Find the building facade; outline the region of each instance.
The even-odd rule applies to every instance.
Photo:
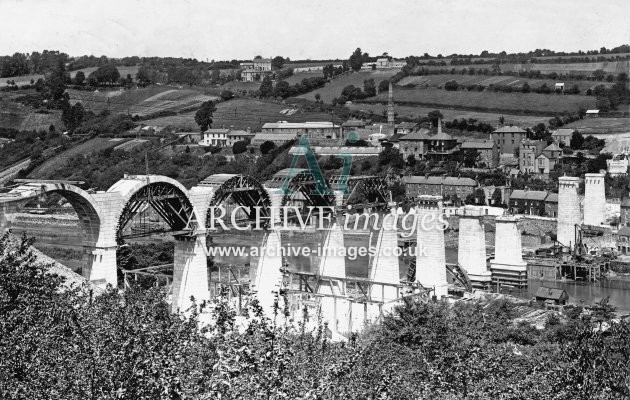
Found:
[[[474,195],[475,191],[479,184],[474,180],[469,178],[434,176],[408,176],[403,178],[403,182],[405,186],[405,190],[407,198],[415,198],[422,195],[442,196],[446,199],[450,199],[456,203],[460,203],[470,195]]]
[[[462,151],[470,150],[474,150],[478,152],[478,160],[475,167],[495,168],[499,165],[499,154],[498,147],[494,141],[490,140],[484,140],[482,141],[464,141],[460,147]]]
[[[276,134],[280,133],[301,135],[306,134],[309,139],[340,139],[342,135],[340,126],[327,121],[319,122],[308,122],[298,123],[283,121],[279,121],[274,123],[265,123],[262,127],[262,133],[269,134]]]
[[[505,126],[498,129],[491,133],[491,137],[493,141],[497,144],[500,153],[507,153],[514,154],[515,149],[519,148],[519,146],[522,140],[526,139],[526,131],[519,127],[513,126]]]

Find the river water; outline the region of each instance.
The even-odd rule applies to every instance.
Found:
[[[528,288],[521,290],[503,290],[504,293],[527,299],[534,297],[537,290],[541,286],[565,289],[570,298],[568,303],[579,305],[591,305],[609,296],[610,302],[621,314],[630,314],[630,281],[613,281],[605,280],[597,283],[589,284],[569,282],[529,280]],[[262,244],[262,235],[223,235],[214,237],[215,245],[221,247],[239,246],[248,247]],[[308,257],[302,256],[293,256],[287,257],[290,269],[299,272],[316,272],[319,262],[319,257],[312,255]],[[354,260],[346,256],[346,274],[353,277],[367,277],[369,272],[368,268],[370,261],[369,256],[357,256]],[[314,252],[323,239],[316,234],[306,235],[293,235],[283,238],[283,243],[291,243],[291,247],[308,247]],[[345,247],[374,245],[376,236],[367,234],[344,235]],[[215,257],[215,261],[231,264],[243,264],[250,263],[250,275],[253,279],[255,273],[254,268],[257,262],[256,257]],[[457,248],[445,248],[447,263],[457,263]],[[407,275],[407,260],[402,260],[400,270],[401,279]]]

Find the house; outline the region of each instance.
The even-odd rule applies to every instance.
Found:
[[[462,143],[460,148],[462,151],[471,150],[477,151],[479,156],[478,158],[477,167],[482,167],[494,169],[499,165],[499,156],[498,147],[494,141],[490,140],[477,141],[467,140]]]
[[[540,301],[544,302],[549,301],[553,301],[554,304],[560,305],[564,305],[569,299],[567,292],[563,289],[546,287],[542,286],[538,288],[538,289],[535,295],[536,301]]]
[[[440,195],[447,199],[459,204],[470,195],[475,193],[478,186],[477,182],[470,178],[453,177],[431,176],[407,176],[402,179],[405,186],[405,190],[407,198],[414,198],[421,195]]]
[[[556,218],[557,218],[558,214],[558,194],[556,193],[549,193],[545,199],[545,215],[549,217]]]
[[[612,176],[619,176],[626,175],[628,170],[629,162],[627,156],[622,154],[623,155],[616,155],[611,159],[606,160],[608,173]]]
[[[279,133],[306,134],[309,139],[339,139],[341,136],[341,127],[328,121],[316,122],[303,122],[299,123],[283,121],[279,121],[274,123],[265,123],[262,127],[262,133]]]
[[[432,138],[429,135],[429,130],[423,128],[418,131],[399,137],[399,148],[405,161],[411,156],[418,160],[423,159],[427,151],[428,144]]]
[[[551,136],[555,143],[559,145],[560,144],[562,144],[566,146],[570,145],[570,141],[575,130],[573,129],[565,128],[561,128],[552,132]]]
[[[563,83],[555,83],[554,90],[557,92],[563,92],[565,87],[565,84]]]
[[[599,110],[596,109],[586,110],[585,118],[595,118],[599,117]]]
[[[259,146],[263,143],[267,141],[271,141],[277,146],[279,146],[289,142],[297,139],[298,134],[294,133],[256,133],[251,140],[251,144],[255,146]]]
[[[491,135],[492,140],[497,144],[500,153],[514,153],[514,150],[518,148],[522,140],[526,138],[526,131],[519,127],[513,126],[504,126],[492,132]]]
[[[240,63],[241,70],[241,80],[247,82],[253,82],[262,80],[265,75],[273,75],[272,66],[272,59],[258,58],[250,62],[246,62]]]
[[[630,199],[626,199],[621,202],[620,207],[620,215],[619,226],[630,226]]]
[[[536,157],[536,173],[541,174],[548,174],[554,170],[556,164],[560,158],[562,151],[555,143],[550,144],[550,145],[543,149],[541,154]]]
[[[349,133],[358,129],[364,129],[367,125],[371,124],[371,121],[368,121],[356,119],[349,119],[341,124],[341,134],[343,139],[347,138]]]
[[[240,141],[251,142],[251,140],[255,135],[253,132],[252,134],[249,128],[247,131],[241,130],[235,130],[231,129],[227,134],[227,146],[231,146]]]
[[[378,156],[381,151],[381,148],[373,147],[363,147],[341,146],[330,147],[320,146],[312,146],[311,148],[314,153],[319,156],[327,156],[350,155],[353,160],[361,158]],[[289,155],[301,154],[305,154],[305,150],[300,146],[293,146],[289,151]]]
[[[450,158],[458,149],[457,139],[449,135],[442,131],[442,124],[441,120],[438,120],[437,132],[436,135],[430,136],[426,148],[425,157],[430,159],[439,160],[445,160]]]
[[[545,191],[521,190],[515,190],[510,194],[509,207],[510,211],[514,214],[536,215],[539,216],[545,215],[545,200],[549,193]]]
[[[14,141],[13,139],[5,138],[0,138],[0,148],[2,148],[6,145]]]
[[[199,143],[200,146],[208,146],[223,147],[227,145],[227,135],[230,131],[230,129],[222,128],[212,128],[203,132],[203,139]]]
[[[630,255],[630,227],[624,224],[617,233],[617,243],[616,241],[618,251],[625,255]]]
[[[418,128],[419,124],[412,122],[402,122],[396,125],[395,124],[394,132],[395,134],[404,135],[414,132]]]
[[[542,141],[536,141],[525,139],[519,145],[518,166],[520,172],[526,174],[533,173],[537,173],[536,158],[541,154],[543,150],[546,146],[546,142]]]

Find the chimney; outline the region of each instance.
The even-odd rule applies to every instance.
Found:
[[[251,133],[251,127],[248,126],[246,131],[248,132],[246,133]]]

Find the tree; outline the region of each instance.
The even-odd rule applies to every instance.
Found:
[[[213,112],[216,111],[216,107],[212,101],[207,101],[202,103],[201,107],[195,114],[195,121],[200,128],[201,132],[203,132],[210,128],[213,121],[212,116],[213,118]]]
[[[357,48],[352,54],[349,59],[348,61],[349,63],[349,67],[355,72],[360,71],[363,64],[363,56],[360,48]]]
[[[522,90],[521,88],[522,93],[529,93],[531,91],[530,86],[526,81],[522,86]]]
[[[366,97],[371,97],[376,96],[376,88],[375,84],[374,79],[370,78],[371,79],[364,80],[364,83],[363,90]]]
[[[581,134],[577,131],[574,131],[570,140],[570,147],[575,150],[577,150],[581,149],[584,142],[584,138],[582,134]]]
[[[273,85],[271,79],[271,78],[268,74],[266,75],[265,75],[259,88],[259,93],[262,98],[266,98],[272,96],[273,92]]]
[[[221,92],[220,96],[222,99],[222,100],[226,101],[231,99],[234,98],[234,93],[230,90],[226,89]]]
[[[593,72],[593,76],[596,80],[600,81],[603,80],[606,74],[602,69],[598,69]]]
[[[438,125],[438,121],[439,119],[443,119],[443,117],[442,113],[438,110],[434,110],[430,112],[427,115],[432,125],[432,126],[436,127]]]
[[[232,149],[233,154],[239,154],[243,153],[247,151],[247,144],[249,144],[245,141],[238,141],[233,144]]]
[[[277,56],[273,58],[271,63],[272,67],[272,69],[282,69],[283,66],[285,61],[283,57],[281,56]]]
[[[381,80],[378,86],[378,91],[379,93],[388,92],[389,88],[389,83],[391,82],[387,79]]]
[[[94,77],[98,83],[102,85],[106,84],[110,85],[118,82],[121,76],[118,70],[115,65],[111,64],[107,64],[100,67],[95,71],[89,74]]]
[[[459,84],[454,80],[449,80],[451,81],[447,81],[444,85],[444,89],[448,91],[457,91],[459,87]]]
[[[466,149],[464,152],[464,164],[465,166],[470,168],[475,166],[479,158],[479,152],[475,149]]]
[[[260,150],[262,154],[267,154],[276,147],[275,143],[271,141],[264,141],[260,146]]]
[[[83,84],[85,81],[85,74],[82,72],[84,71],[78,71],[75,76],[74,80],[74,84],[77,85],[83,85]]]

